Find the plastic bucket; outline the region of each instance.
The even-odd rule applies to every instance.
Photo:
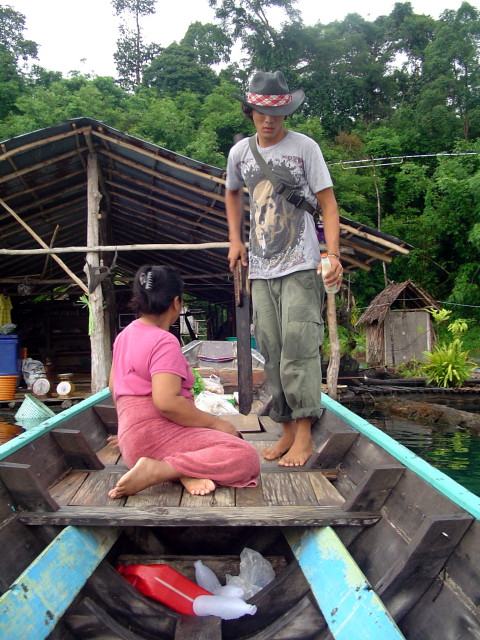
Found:
[[[15,373],[15,375],[0,375],[0,401],[7,401],[15,399],[16,388],[18,377]]]
[[[0,335],[0,375],[7,376],[20,372],[20,363],[18,355],[18,335],[10,334],[5,335]]]
[[[255,338],[252,335],[250,339],[251,348],[256,349],[257,349],[256,342]],[[226,337],[225,340],[231,342],[237,342],[237,337]]]

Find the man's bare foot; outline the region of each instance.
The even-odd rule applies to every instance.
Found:
[[[289,450],[293,443],[294,439],[294,433],[289,433],[287,434],[283,434],[279,440],[273,446],[267,447],[262,450],[262,457],[266,460],[274,460],[278,458],[284,454]]]
[[[278,464],[281,466],[285,466],[289,467],[294,466],[303,466],[308,460],[311,456],[313,451],[311,441],[309,445],[302,445],[295,443],[292,446],[288,451],[281,459]]]
[[[108,492],[108,496],[113,499],[134,494],[148,487],[166,480],[172,479],[171,472],[175,473],[167,463],[149,458],[141,457],[137,462],[132,469],[131,469],[121,477],[114,488]]]
[[[199,478],[189,477],[183,476],[185,477],[178,478],[188,492],[192,495],[207,495],[212,492],[216,489],[216,485],[212,480]]]

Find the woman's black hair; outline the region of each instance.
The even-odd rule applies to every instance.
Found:
[[[140,316],[148,314],[162,314],[169,308],[175,297],[182,297],[184,288],[184,284],[179,272],[176,268],[170,266],[152,265],[145,265],[140,267],[135,276],[133,286],[133,294],[129,306],[136,315]]]

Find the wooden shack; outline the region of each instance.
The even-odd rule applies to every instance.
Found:
[[[429,351],[433,348],[435,339],[432,317],[427,308],[441,309],[440,305],[423,289],[409,280],[407,281],[390,285],[377,295],[366,310],[357,321],[357,325],[366,325],[366,362],[370,367],[397,366],[412,359],[424,360],[423,351]]]

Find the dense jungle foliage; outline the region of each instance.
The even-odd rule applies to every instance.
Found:
[[[458,10],[445,10],[438,19],[414,13],[410,2],[397,3],[391,13],[369,22],[355,13],[331,24],[304,25],[293,0],[207,0],[216,13],[216,24],[191,23],[182,40],[166,46],[143,42],[142,26],[156,10],[155,0],[112,0],[112,12],[122,19],[115,56],[117,78],[84,75],[72,70],[67,77],[36,65],[37,43],[24,39],[25,17],[6,5],[0,5],[0,140],[82,116],[96,118],[118,129],[215,166],[224,167],[235,134],[252,132],[250,123],[244,118],[234,94],[244,92],[253,69],[283,70],[292,89],[303,88],[308,96],[301,110],[287,120],[287,126],[307,134],[319,142],[329,164],[342,214],[406,241],[415,247],[407,257],[397,257],[385,268],[388,281],[414,280],[457,317],[467,318],[471,328],[480,325],[480,11],[465,1]],[[351,289],[360,308],[367,305],[386,285],[381,264],[368,273],[358,272],[352,278]],[[242,60],[230,58],[233,45],[242,52]]]

